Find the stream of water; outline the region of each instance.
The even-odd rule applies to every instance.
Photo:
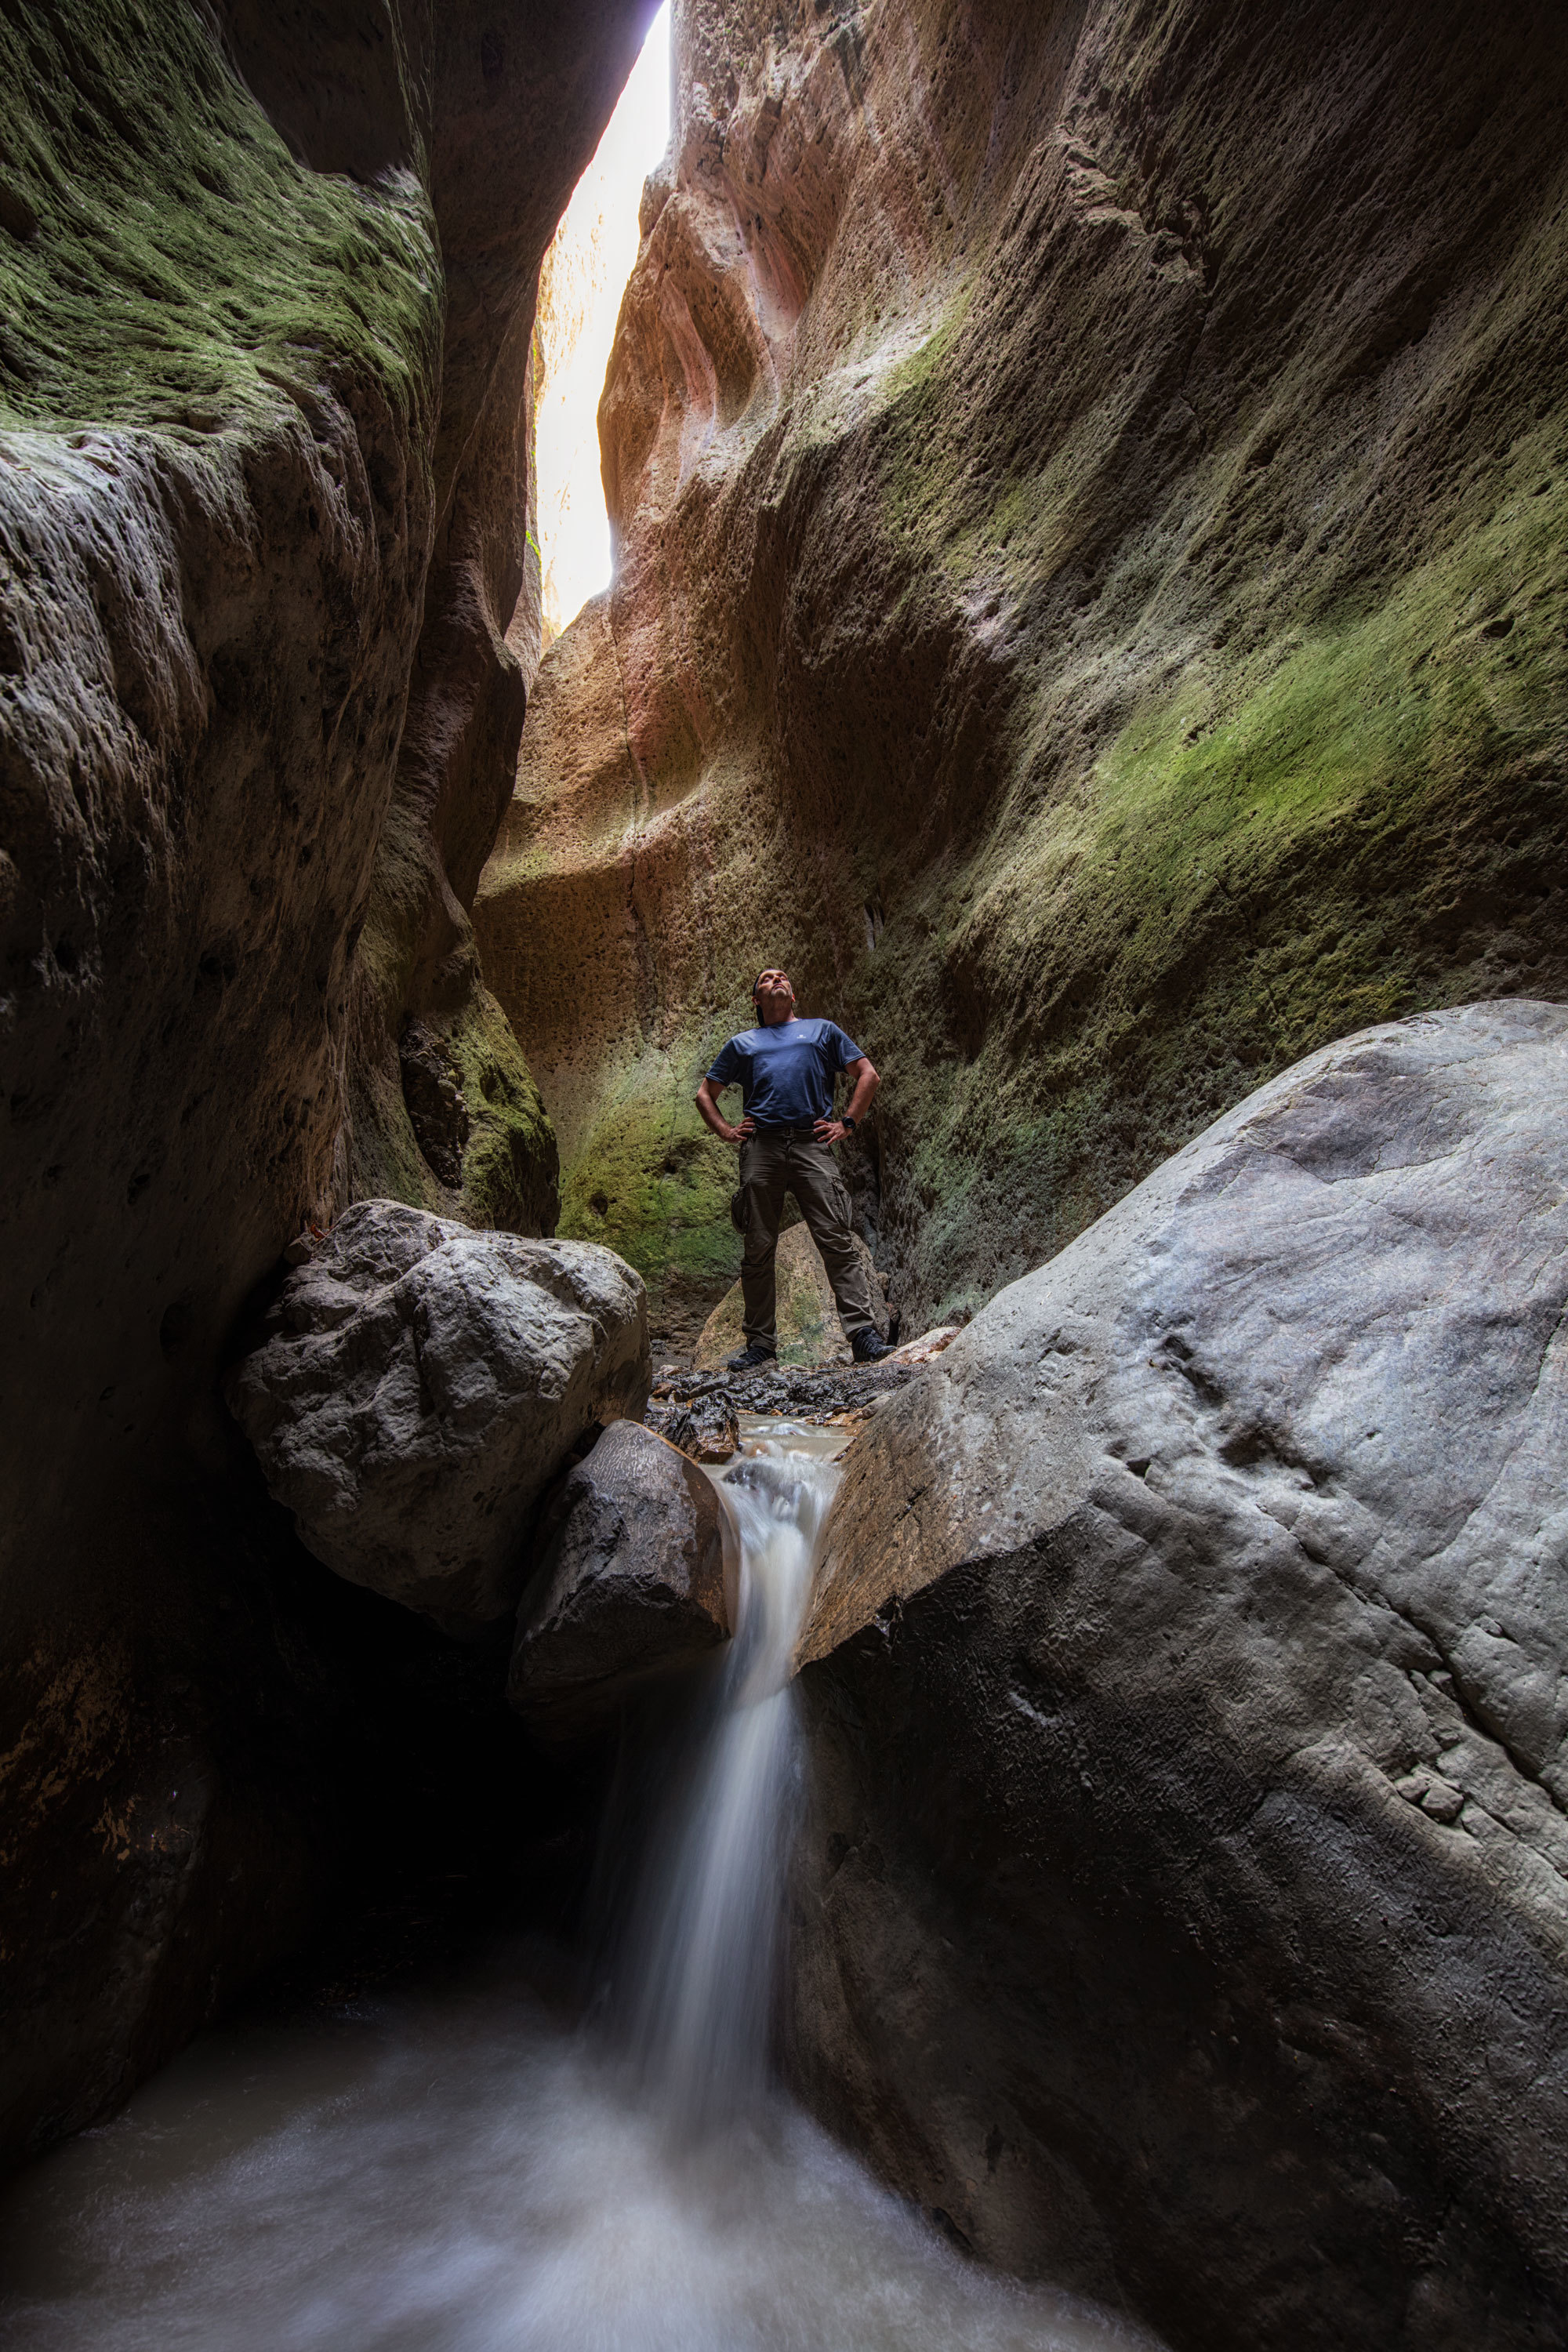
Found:
[[[628,2020],[640,2077],[673,2126],[689,2133],[714,2129],[756,2111],[765,2094],[775,1979],[782,1954],[784,1881],[797,1814],[801,1760],[791,1662],[808,1601],[815,1547],[839,1475],[836,1460],[773,1440],[731,1468],[721,1485],[739,1528],[741,1563],[736,1629],[714,1686],[687,1725],[664,1809],[647,1842],[627,1933],[619,1947],[616,2006]]]
[[[816,1440],[781,1428],[760,1439],[724,1482],[743,1538],[737,1635],[668,1755],[665,1801],[645,1825],[603,2003],[586,2026],[541,1995],[545,1956],[524,1948],[491,1952],[462,1978],[298,2022],[237,2025],[205,2033],[109,2123],[58,2149],[26,2175],[0,2209],[0,2343],[38,2352],[1099,2352],[1151,2340],[1082,2301],[995,2278],[966,2262],[805,2116],[769,2077],[768,2051],[782,1948],[782,1885],[802,1769],[788,1664],[808,1596],[813,1549],[838,1474]]]

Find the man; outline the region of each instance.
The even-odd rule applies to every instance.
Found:
[[[751,992],[760,1025],[730,1038],[699,1088],[695,1104],[706,1126],[726,1141],[740,1143],[745,1242],[742,1273],[744,1348],[729,1360],[730,1370],[750,1370],[776,1358],[775,1251],[784,1194],[793,1192],[826,1268],[844,1330],[856,1362],[871,1362],[889,1352],[876,1328],[865,1268],[853,1245],[848,1192],[831,1154],[864,1117],[880,1081],[869,1060],[834,1023],[799,1016],[788,974],[772,967],[760,973]],[[739,1127],[729,1124],[717,1106],[716,1092],[739,1082],[744,1114]],[[840,1068],[848,1073],[852,1092],[842,1120],[832,1117],[834,1081]]]

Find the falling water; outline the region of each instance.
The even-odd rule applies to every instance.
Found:
[[[646,1846],[621,1956],[625,2019],[637,2061],[629,2087],[623,2048],[551,2008],[531,1987],[550,1957],[526,1946],[493,1952],[460,1978],[289,2023],[240,2023],[206,2033],[116,2116],[33,2167],[0,2206],[0,2343],[23,2352],[1109,2352],[1112,2345],[1159,2352],[1139,2329],[1076,2298],[994,2277],[965,2262],[767,2081],[768,2040],[780,1954],[784,1865],[800,1784],[799,1742],[788,1668],[836,1470],[775,1443],[726,1482],[744,1541],[737,1635],[677,1755],[668,1802]]]
[[[695,2130],[753,2111],[765,2091],[770,2023],[783,1930],[783,1891],[800,1781],[800,1733],[790,1664],[807,1603],[816,1540],[839,1476],[837,1462],[773,1444],[731,1470],[723,1486],[742,1538],[737,1626],[712,1703],[700,1712],[666,1819],[651,1840],[632,1930],[622,1949],[629,1978],[633,2038],[643,2074],[676,2124]]]

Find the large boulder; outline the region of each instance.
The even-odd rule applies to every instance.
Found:
[[[713,1482],[683,1454],[649,1429],[624,1421],[614,1424],[567,1476],[546,1550],[521,1609],[509,1681],[509,1699],[537,1736],[550,1744],[574,1745],[610,1724],[625,1698],[650,1679],[694,1664],[728,1637],[731,1627],[725,1582],[739,1573],[736,1538]]]
[[[1568,2295],[1568,1008],[1516,1001],[1373,1028],[1311,1056],[1208,1129],[1047,1266],[1001,1293],[930,1370],[887,1401],[847,1458],[802,1652],[815,1770],[812,1820],[800,1851],[796,2045],[816,2103],[985,2257],[1126,2299],[1179,2347],[1528,2347],[1558,2342]]]
[[[397,1202],[373,1200],[349,1209],[314,1257],[288,1276],[262,1344],[227,1374],[225,1393],[255,1447],[273,1494],[294,1513],[303,1542],[343,1578],[445,1620],[486,1621],[515,1605],[528,1570],[524,1541],[542,1494],[588,1428],[645,1408],[650,1371],[644,1285],[613,1253],[589,1244],[479,1232]]]
[[[844,1337],[826,1267],[804,1222],[789,1228],[779,1236],[775,1262],[778,1358],[784,1365],[848,1365],[852,1350]],[[699,1370],[716,1370],[744,1345],[742,1293],[738,1280],[712,1312],[700,1334],[692,1358]],[[868,1283],[874,1318],[881,1337],[888,1337],[889,1317],[883,1293],[866,1243],[856,1234],[852,1238]]]

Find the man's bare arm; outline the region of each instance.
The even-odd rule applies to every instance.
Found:
[[[863,1055],[845,1067],[853,1084],[844,1119],[817,1120],[814,1126],[814,1136],[818,1142],[836,1145],[843,1140],[850,1130],[846,1121],[852,1120],[858,1125],[863,1118],[880,1083],[879,1076],[868,1058]]]
[[[715,1088],[711,1078],[704,1077],[695,1097],[695,1104],[700,1117],[710,1130],[728,1143],[737,1142],[752,1134],[754,1123],[750,1117],[744,1118],[739,1127],[729,1124],[718,1106]]]

